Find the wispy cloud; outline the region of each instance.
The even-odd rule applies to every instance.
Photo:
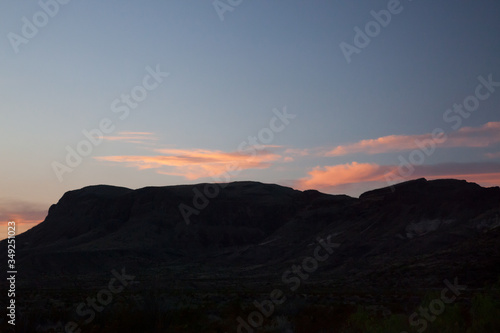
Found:
[[[297,156],[304,157],[309,155],[314,151],[319,149],[305,149],[291,148],[287,148],[286,150],[285,148],[284,154],[286,154],[292,156]]]
[[[95,157],[97,160],[110,162],[121,163],[128,167],[134,167],[140,170],[149,169],[157,169],[157,173],[162,174],[180,176],[190,180],[195,180],[201,178],[214,176],[215,177],[220,176],[227,172],[229,166],[233,169],[262,169],[267,168],[274,162],[282,159],[282,156],[271,152],[266,149],[260,150],[255,150],[253,154],[246,154],[238,152],[225,152],[217,150],[195,149],[156,149],[155,151],[161,154],[153,156],[109,156]]]
[[[153,133],[149,132],[119,132],[118,135],[114,136],[105,136],[104,138],[105,140],[114,141],[123,141],[123,142],[139,144],[149,143],[152,141],[156,141],[157,137]]]
[[[283,157],[283,161],[288,163],[294,161],[298,159],[301,159],[307,156],[311,155],[312,151],[317,151],[321,148],[311,149],[305,149],[287,148],[279,147],[284,149],[283,153],[282,151]]]
[[[382,165],[371,163],[362,163],[352,162],[352,163],[328,166],[318,166],[309,171],[307,176],[296,181],[292,186],[301,190],[309,189],[315,189],[331,193],[346,189],[351,187],[362,188],[365,183],[364,190],[371,188],[382,186],[389,186],[387,175],[397,174],[398,166],[394,165]],[[471,182],[476,182],[483,186],[500,186],[500,163],[477,163],[446,163],[442,164],[414,166],[413,172],[406,178],[399,178],[403,181],[423,177],[429,179],[447,178],[464,179]]]
[[[339,156],[357,153],[374,154],[405,151],[414,149],[419,147],[419,143],[434,139],[431,133],[417,135],[391,135],[382,137],[375,139],[369,139],[346,145],[340,145],[327,152],[325,156]],[[448,134],[448,138],[442,143],[437,145],[440,147],[487,147],[495,144],[500,143],[500,122],[490,122],[480,127],[464,127],[455,132]]]

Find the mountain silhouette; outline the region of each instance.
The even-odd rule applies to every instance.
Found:
[[[51,206],[45,221],[17,237],[18,263],[27,277],[23,282],[29,284],[32,276],[43,276],[54,282],[60,276],[107,273],[114,267],[124,266],[145,276],[172,265],[197,268],[182,270],[186,276],[196,276],[198,268],[209,275],[212,270],[219,275],[233,276],[242,270],[251,276],[272,275],[285,269],[290,260],[310,255],[312,243],[329,237],[339,244],[334,259],[325,263],[311,279],[347,285],[386,286],[434,285],[451,275],[459,275],[471,285],[479,285],[498,279],[500,192],[499,187],[485,188],[467,181],[419,179],[363,193],[358,199],[343,195],[327,195],[314,190],[300,191],[278,185],[255,182],[236,182],[225,184],[206,184],[142,188],[137,190],[105,185],[91,186],[65,193],[58,203]]]

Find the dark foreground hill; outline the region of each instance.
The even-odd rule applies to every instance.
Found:
[[[129,288],[130,292],[173,295],[188,293],[213,297],[222,293],[251,300],[276,288],[295,295],[368,293],[372,296],[383,291],[393,294],[413,293],[417,290],[443,287],[443,281],[457,279],[470,290],[497,282],[500,276],[500,187],[484,188],[476,184],[457,180],[433,180],[420,179],[365,193],[358,199],[342,195],[328,195],[313,190],[299,191],[277,185],[248,182],[141,188],[137,190],[103,185],[91,186],[68,192],[50,209],[46,220],[17,238],[18,288],[51,292],[59,290],[63,299],[64,290],[83,292],[105,284],[116,271],[124,270],[135,277]],[[4,252],[6,245],[4,240],[0,245]]]

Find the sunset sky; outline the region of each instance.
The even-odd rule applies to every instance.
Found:
[[[394,0],[372,1],[224,0],[216,1],[45,0],[0,2],[0,51],[1,123],[0,238],[5,238],[7,220],[17,221],[19,233],[44,220],[48,210],[65,192],[94,184],[109,184],[134,188],[207,182],[249,180],[280,184],[302,190],[313,188],[327,193],[359,196],[364,191],[415,178],[458,178],[489,186],[500,186],[500,3],[496,0],[468,1]]]

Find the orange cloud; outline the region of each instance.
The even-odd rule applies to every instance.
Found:
[[[357,153],[376,154],[391,152],[397,152],[411,150],[419,147],[418,143],[424,141],[433,140],[433,135],[431,133],[418,135],[394,135],[386,136],[374,139],[363,140],[356,143],[338,146],[326,153],[325,156],[340,156]],[[490,122],[480,127],[464,127],[455,132],[449,134],[446,140],[441,143],[437,143],[438,147],[487,147],[495,144],[500,143],[500,122]]]
[[[320,167],[316,167],[308,173],[308,177],[301,179],[295,183],[295,187],[299,189],[304,189],[331,190],[342,185],[368,182],[381,181],[385,180],[384,175],[392,171],[394,167],[380,165],[372,163],[362,163],[352,162],[352,163],[330,166]]]
[[[446,178],[463,179],[487,187],[500,185],[500,163],[447,163],[432,165],[413,166],[413,172],[402,177],[398,172],[398,166],[394,165],[380,165],[372,163],[362,163],[352,162],[352,163],[330,166],[316,167],[309,171],[308,176],[294,182],[292,186],[300,190],[313,189],[333,193],[333,192],[342,193],[346,190],[356,190],[358,194],[373,188],[389,186],[399,182],[417,178],[438,179]]]
[[[253,150],[254,154],[247,154],[236,152],[226,152],[214,150],[192,149],[194,150],[172,149],[157,149],[156,151],[163,154],[154,156],[112,156],[94,157],[98,160],[119,163],[123,163],[128,167],[135,167],[140,170],[149,169],[158,169],[157,172],[161,174],[180,176],[190,180],[194,180],[206,177],[216,177],[227,173],[229,169],[235,170],[250,169],[261,169],[269,167],[271,163],[281,159],[281,156],[270,152],[266,150]]]

